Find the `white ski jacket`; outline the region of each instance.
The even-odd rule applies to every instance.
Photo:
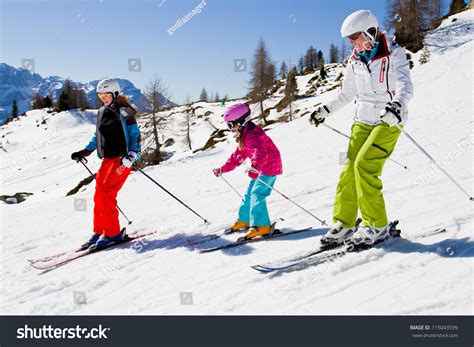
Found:
[[[388,102],[393,101],[399,102],[402,106],[402,123],[405,123],[407,119],[407,105],[413,94],[413,87],[410,75],[409,63],[406,57],[405,50],[399,46],[391,39],[389,40],[383,32],[379,39],[379,43],[377,52],[374,58],[366,64],[361,57],[357,55],[355,50],[349,59],[347,67],[345,71],[345,78],[340,92],[337,97],[326,105],[331,113],[335,112],[348,103],[355,99],[356,108],[354,120],[369,125],[381,124],[380,114]]]

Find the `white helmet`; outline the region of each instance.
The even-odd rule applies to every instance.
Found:
[[[97,84],[96,91],[98,93],[112,93],[113,97],[116,98],[120,93],[121,92],[119,83],[114,79],[103,79]]]
[[[373,13],[369,10],[359,10],[349,15],[344,21],[341,27],[341,33],[342,37],[346,37],[358,32],[362,32],[367,41],[371,42],[372,44],[376,41],[378,29],[378,22],[376,18]]]

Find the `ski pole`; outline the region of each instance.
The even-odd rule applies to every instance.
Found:
[[[93,174],[91,170],[90,170],[86,164],[87,163],[87,159],[86,158],[82,158],[78,160],[86,169],[90,174],[93,179],[95,180],[95,174]],[[129,225],[132,224],[132,221],[127,218],[127,217],[117,204],[116,207],[118,210],[128,222]]]
[[[135,168],[154,183],[180,203],[197,216],[204,221],[205,224],[210,224],[209,222],[192,209],[182,201],[161,185],[151,177],[147,174],[141,169],[138,166],[134,165]]]
[[[444,173],[457,187],[469,197],[469,200],[473,201],[473,197],[469,195],[469,193],[452,177],[428,154],[408,133],[399,125],[397,124],[396,126],[404,135],[408,137],[408,139],[414,143],[420,150],[423,153]]]
[[[242,199],[243,199],[243,196],[228,182],[229,181],[225,179],[222,174],[220,176],[227,185]]]
[[[261,183],[263,184],[272,190],[276,192],[284,198],[292,203],[311,216],[317,220],[323,225],[327,225],[325,220],[322,220],[313,214],[297,203],[279,191],[275,188],[269,185],[258,177],[256,179]]]
[[[349,139],[350,139],[350,136],[347,135],[336,129],[331,126],[328,125],[323,122],[321,124],[332,130],[337,133]],[[409,169],[408,168],[407,166],[402,164],[394,159],[393,159],[390,157],[387,159],[402,167],[405,169]]]

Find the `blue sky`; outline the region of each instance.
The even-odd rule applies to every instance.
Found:
[[[247,58],[248,66],[260,36],[264,38],[273,61],[279,66],[282,60],[296,62],[311,44],[322,51],[326,56],[330,42],[341,43],[339,29],[342,22],[349,13],[359,9],[371,9],[383,24],[385,1],[339,0],[206,0],[201,12],[170,36],[167,30],[178,20],[198,5],[200,0],[148,0],[126,1],[98,0],[88,1],[66,0],[61,1],[55,0],[17,1],[1,0],[1,61],[14,66],[21,66],[22,59],[35,59],[35,72],[44,76],[57,75],[83,82],[108,77],[121,77],[131,80],[138,88],[143,88],[154,75],[159,76],[168,86],[173,100],[179,103],[184,102],[188,94],[192,100],[197,99],[202,88],[219,93],[221,97],[226,93],[232,98],[245,95],[249,77],[248,72],[234,72],[234,59]],[[129,59],[140,58],[142,71],[129,71]]]

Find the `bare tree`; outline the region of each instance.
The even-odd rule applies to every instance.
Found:
[[[260,117],[264,123],[267,123],[263,107],[263,102],[267,97],[268,90],[272,87],[276,76],[276,70],[275,66],[272,62],[266,48],[263,38],[260,38],[257,48],[253,56],[253,59],[251,71],[250,88],[249,96],[254,102],[258,102],[260,105]]]
[[[307,51],[304,57],[304,73],[309,73],[314,72],[317,67],[317,54],[316,49],[312,46],[310,46]]]
[[[399,44],[414,52],[416,52],[423,47],[423,39],[431,18],[429,15],[431,4],[430,0],[387,0],[386,5],[387,14],[386,21],[387,28],[395,30],[396,39]]]
[[[300,74],[302,75],[304,73],[305,65],[304,58],[302,55],[298,61],[298,65],[299,73]]]
[[[167,88],[159,77],[155,76],[154,78],[149,81],[145,89],[145,95],[150,102],[152,111],[151,112],[151,117],[152,131],[155,148],[153,159],[154,163],[159,163],[161,160],[161,144],[159,136],[159,131],[164,127],[166,122],[166,118],[162,116],[159,116],[158,112],[163,108],[165,100],[171,97],[169,93]]]
[[[442,16],[444,5],[442,0],[431,0],[430,2],[429,15],[430,21],[432,22],[436,21],[442,17]]]
[[[464,0],[452,0],[450,6],[449,13],[447,14],[452,15],[461,12],[466,6],[464,2]]]
[[[340,62],[343,63],[347,57],[349,53],[349,49],[348,48],[345,40],[343,39],[341,44],[340,53]]]
[[[195,110],[193,107],[189,107],[184,114],[184,118],[182,122],[180,122],[180,126],[183,128],[184,136],[184,144],[190,149],[188,150],[192,150],[192,143],[190,134],[191,130],[191,123],[192,119],[195,115]]]

